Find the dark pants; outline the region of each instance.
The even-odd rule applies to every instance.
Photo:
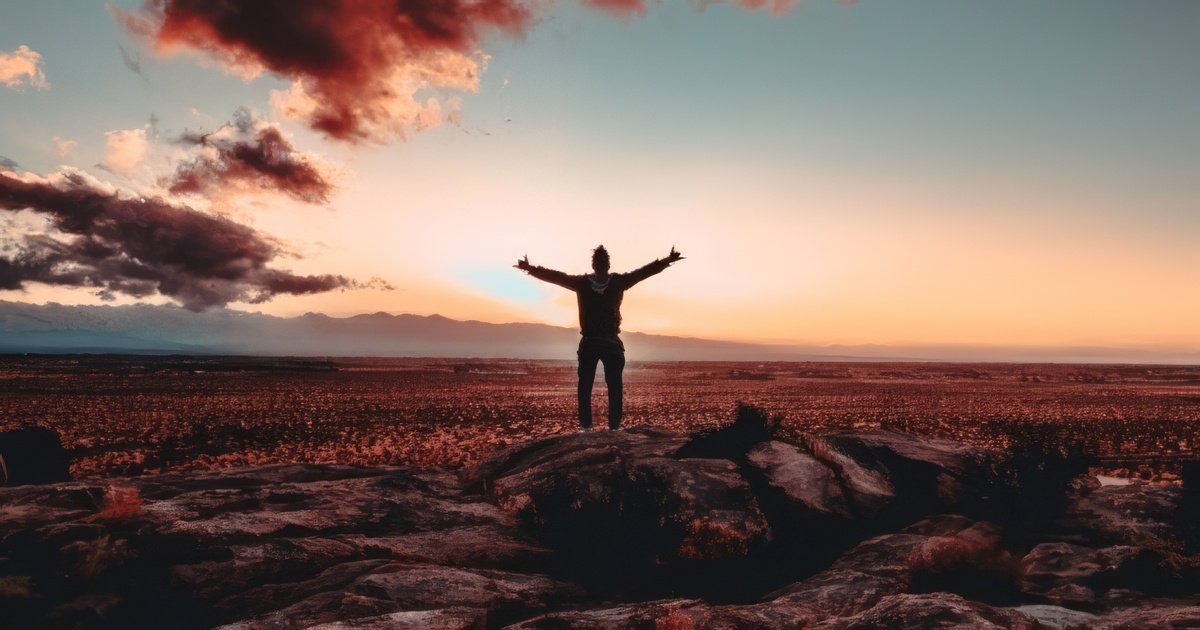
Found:
[[[579,421],[582,427],[589,429],[592,425],[591,397],[598,361],[603,363],[605,380],[608,392],[608,422],[610,430],[618,428],[622,418],[622,399],[623,395],[622,374],[625,362],[623,344],[615,337],[598,339],[583,338],[578,351],[579,364],[578,369],[579,382],[578,389]]]

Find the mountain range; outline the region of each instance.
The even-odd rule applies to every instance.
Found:
[[[310,313],[290,318],[223,308],[196,313],[179,307],[147,304],[112,306],[46,304],[0,301],[0,353],[87,353],[232,354],[279,356],[360,356],[573,359],[578,337],[577,329],[534,323],[494,323],[454,320],[438,315],[392,314],[382,312],[341,317]],[[760,344],[629,332],[622,334],[630,360],[789,360],[901,360],[1123,363],[1200,363],[1200,350],[1164,348],[929,346]]]

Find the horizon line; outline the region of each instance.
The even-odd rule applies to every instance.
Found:
[[[761,349],[768,355],[746,361],[794,361],[798,360],[892,362],[1018,363],[1166,365],[1200,365],[1200,348],[1162,344],[1143,344],[1109,345],[1094,343],[1051,345],[1023,344],[991,344],[982,342],[883,343],[879,342],[845,343],[755,341],[642,331],[627,331],[623,334],[699,343],[735,346],[745,350]],[[493,326],[534,326],[577,332],[576,327],[533,321],[509,321],[497,322],[474,319],[457,319],[436,313],[372,311],[349,314],[332,314],[309,310],[301,314],[283,315],[225,307],[196,312],[175,304],[158,304],[143,302],[127,304],[65,304],[54,301],[38,303],[0,299],[0,304],[34,308],[57,307],[71,309],[105,308],[115,310],[134,308],[164,309],[199,316],[206,313],[223,312],[285,320],[314,316],[344,321],[360,317],[381,316],[393,318],[406,317]],[[91,350],[103,350],[98,354],[110,354],[119,349],[105,346],[79,346],[78,354],[95,354]],[[22,350],[18,345],[0,352],[37,353],[45,348]],[[779,352],[815,356],[792,359],[775,357]],[[954,356],[962,353],[1003,354],[1019,356]],[[334,355],[317,353],[290,356],[364,356],[359,354]],[[149,349],[153,354],[173,354],[170,348]],[[204,351],[199,354],[231,354],[215,347],[213,352]],[[449,355],[429,355],[433,357],[454,358]],[[243,356],[265,356],[246,352]],[[61,354],[56,347],[50,354]],[[667,359],[685,361],[704,359]],[[145,353],[144,348],[132,353]]]

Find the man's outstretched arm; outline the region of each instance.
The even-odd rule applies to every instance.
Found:
[[[570,290],[575,290],[577,282],[575,277],[560,271],[555,270],[529,264],[527,255],[519,260],[515,267],[540,280],[561,286]]]
[[[647,278],[663,271],[673,263],[684,258],[673,246],[667,258],[658,259],[640,268],[626,274],[627,282],[626,287],[630,287]]]

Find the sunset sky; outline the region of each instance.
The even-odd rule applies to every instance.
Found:
[[[398,14],[388,1],[261,2],[258,16],[226,15],[185,0],[97,2],[41,0],[4,5],[0,24],[0,300],[86,304],[148,302],[258,310],[272,314],[406,312],[499,322],[575,323],[574,297],[512,269],[517,258],[578,274],[587,271],[591,247],[606,244],[617,272],[632,269],[677,248],[688,258],[629,292],[624,304],[625,330],[737,340],[809,343],[1089,345],[1200,349],[1200,4],[1192,0],[746,1],[742,2],[445,0],[426,14]]]

